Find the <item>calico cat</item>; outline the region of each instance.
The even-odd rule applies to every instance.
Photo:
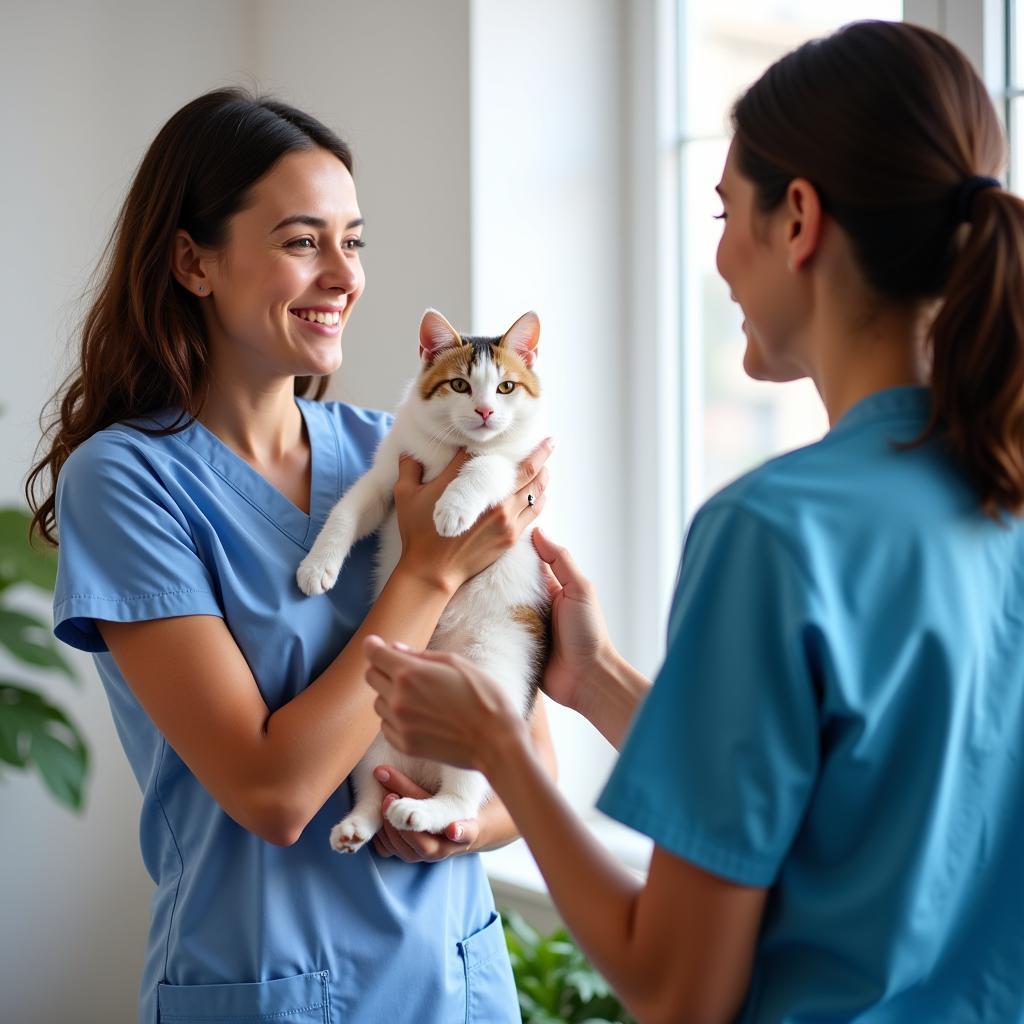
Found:
[[[380,527],[380,541],[374,595],[384,587],[402,552],[392,497],[402,452],[423,464],[425,481],[439,475],[461,446],[473,454],[435,504],[433,519],[440,536],[456,536],[466,531],[485,510],[502,502],[516,489],[518,464],[545,438],[539,382],[533,369],[541,327],[536,313],[525,313],[499,338],[464,337],[438,312],[431,309],[424,313],[419,329],[420,373],[409,385],[388,435],[381,442],[371,468],[341,497],[297,572],[298,585],[309,596],[330,590],[353,543]],[[528,526],[512,549],[457,590],[439,621],[428,647],[463,654],[505,686],[527,715],[532,708],[546,651],[549,596]],[[381,804],[386,792],[371,773],[379,763],[392,764],[435,795],[428,799],[400,798],[389,807],[386,817],[400,830],[439,832],[453,821],[474,818],[489,792],[483,775],[399,754],[380,733],[352,773],[355,801],[351,812],[331,830],[330,843],[338,852],[356,852],[382,825]]]

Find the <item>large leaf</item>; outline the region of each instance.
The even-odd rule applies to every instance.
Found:
[[[88,750],[77,728],[65,714],[37,693],[12,683],[0,681],[0,759],[16,767],[35,769],[48,789],[61,803],[75,810],[81,810],[83,802],[83,788],[88,769]]]
[[[607,983],[602,976],[591,968],[578,968],[568,972],[565,979],[566,983],[577,991],[582,1002],[586,1004],[594,999],[606,996],[609,991]]]
[[[0,643],[8,649],[14,657],[23,662],[37,667],[59,671],[73,681],[77,681],[73,671],[59,652],[52,638],[47,624],[37,618],[16,610],[0,607]]]
[[[526,921],[520,914],[503,908],[502,915],[504,921],[506,936],[510,933],[517,939],[520,945],[528,951],[534,949],[541,940],[540,936]]]
[[[57,560],[55,551],[38,541],[35,546],[30,545],[28,535],[30,516],[17,508],[2,508],[0,512],[0,584],[5,587],[15,583],[30,583],[48,592],[52,592],[56,578]]]

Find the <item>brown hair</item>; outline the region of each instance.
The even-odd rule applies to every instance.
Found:
[[[754,184],[759,209],[767,212],[779,205],[792,178],[805,177],[818,189],[823,207],[846,232],[865,278],[885,301],[904,304],[941,297],[940,309],[930,328],[932,410],[927,429],[917,443],[937,434],[942,436],[976,488],[985,511],[997,518],[1002,510],[1024,514],[1024,201],[998,188],[985,188],[963,209],[963,184],[974,177],[999,174],[1005,163],[1005,140],[987,90],[965,56],[950,42],[934,32],[905,23],[859,22],[799,47],[772,66],[736,103],[732,114],[739,168]]]
[[[132,182],[97,271],[98,286],[82,327],[79,363],[51,401],[56,409],[42,439],[49,449],[28,475],[24,491],[33,514],[31,528],[55,546],[55,487],[61,467],[74,450],[96,432],[116,422],[167,408],[181,409],[182,417],[168,429],[147,431],[160,435],[183,430],[199,412],[207,392],[207,337],[198,299],[175,280],[170,270],[175,231],[183,228],[201,245],[215,247],[226,242],[229,218],[245,206],[251,188],[285,153],[319,147],[331,152],[352,172],[353,162],[349,147],[318,120],[290,106],[231,87],[198,96],[171,117],[149,147]],[[329,378],[297,377],[295,394],[323,397]]]

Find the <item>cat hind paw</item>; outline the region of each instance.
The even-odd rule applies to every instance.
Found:
[[[330,833],[330,845],[336,851],[342,853],[355,853],[374,835],[376,830],[371,822],[357,816],[350,815],[334,826]]]

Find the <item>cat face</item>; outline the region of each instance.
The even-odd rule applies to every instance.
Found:
[[[435,439],[452,444],[479,447],[509,434],[535,411],[540,392],[540,384],[532,368],[536,356],[540,330],[539,319],[535,313],[524,314],[499,338],[462,337],[436,310],[426,310],[419,331],[421,372],[415,388],[420,423]]]

